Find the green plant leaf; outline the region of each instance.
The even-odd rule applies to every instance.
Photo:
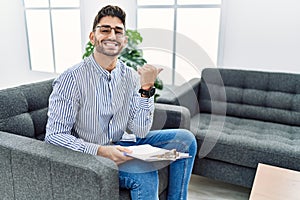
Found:
[[[94,45],[89,41],[86,45],[85,52],[82,57],[82,59],[83,59],[89,56],[93,53],[94,49]]]
[[[162,90],[163,88],[163,81],[157,77],[154,84],[155,88]]]

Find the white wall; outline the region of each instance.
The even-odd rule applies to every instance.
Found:
[[[0,52],[0,61],[1,65],[0,70],[0,89],[43,80],[57,77],[58,74],[52,73],[30,71],[26,34],[24,14],[22,0],[0,0],[0,22],[1,26],[0,39],[0,43],[1,47]],[[126,11],[127,15],[127,19],[126,23],[128,28],[136,28],[136,0],[81,0],[82,45],[82,50],[84,50],[85,45],[88,40],[88,36],[95,16],[100,9],[107,4],[118,5]],[[42,42],[42,35],[41,40]]]
[[[25,26],[24,21],[24,13],[21,0],[2,0],[0,3],[0,25],[1,23],[0,42],[1,47],[0,50],[0,88],[4,88],[12,86],[16,86],[25,83],[48,79],[52,78],[56,76],[55,74],[44,73],[40,72],[34,72],[30,71],[28,56],[26,36]]]
[[[220,60],[219,65],[236,68],[254,69],[293,72],[300,73],[300,61],[299,57],[300,47],[300,0],[223,0],[222,33],[221,41]],[[38,81],[56,77],[57,74],[30,71],[27,46],[23,7],[21,0],[2,0],[0,3],[0,20],[1,24],[0,33],[0,43],[1,47],[0,52],[0,88],[2,88],[19,85],[25,83]],[[88,36],[95,16],[100,8],[108,4],[118,5],[126,11],[127,15],[127,28],[136,29],[136,0],[81,0],[82,44],[83,48],[88,40]]]
[[[219,65],[236,68],[256,69],[277,71],[292,72],[300,73],[300,0],[223,0],[222,27],[222,31],[220,55]]]

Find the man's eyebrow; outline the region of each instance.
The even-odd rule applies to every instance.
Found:
[[[121,29],[125,29],[123,27],[117,26],[114,28]]]
[[[107,24],[102,24],[104,25],[99,25],[97,26],[108,27],[113,27]],[[115,26],[115,28],[120,29],[124,30],[123,29],[125,28],[119,26]]]

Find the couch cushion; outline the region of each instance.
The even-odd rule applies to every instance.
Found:
[[[35,137],[34,128],[33,122],[31,117],[29,113],[24,113],[14,116],[8,118],[0,119],[0,130],[3,131],[20,135],[33,138]]]
[[[50,95],[52,91],[52,85],[53,79],[51,79],[49,80],[43,81],[35,83],[28,84],[20,86],[19,88],[22,92],[26,99],[28,104],[28,111],[31,112],[37,110],[43,109],[48,107],[48,100]]]
[[[250,119],[254,119],[291,125],[295,125],[300,126],[300,74],[276,73],[260,72],[254,71],[236,70],[224,69],[220,68],[216,69],[208,68],[203,70],[202,75],[200,92],[199,96],[200,100],[200,112],[219,114]]]
[[[22,94],[18,88],[8,88],[10,89],[5,89],[0,91],[0,119],[4,119],[9,118],[28,111],[28,105],[25,97],[23,93]]]
[[[18,89],[20,88],[11,88],[9,89],[1,90],[0,93],[0,130],[12,133],[29,137],[34,137],[34,128],[32,120],[28,112],[28,104],[26,98],[23,93]]]
[[[53,79],[49,80],[36,83],[32,83],[12,88],[5,89],[0,91],[0,130],[20,135],[38,139],[43,140],[45,135],[45,129],[47,121],[48,101],[50,95],[52,90],[52,85]]]
[[[20,89],[26,98],[26,99],[28,103],[28,112],[30,113],[34,126],[34,131],[35,135],[34,136],[36,139],[43,140],[45,136],[47,120],[48,102],[49,97],[52,91],[52,85],[53,79],[43,81],[20,86]]]
[[[206,145],[203,145],[203,148],[213,147],[211,151],[208,153],[207,158],[218,160],[247,167],[256,168],[258,162],[279,166],[286,165],[282,167],[298,170],[300,165],[300,127],[279,124],[248,119],[236,118],[236,117],[212,115],[202,113],[193,117],[191,121],[191,131],[196,134],[199,148],[203,144],[204,136]],[[205,149],[199,150],[205,153]],[[281,163],[284,157],[285,162]]]
[[[34,125],[35,133],[35,138],[40,140],[44,140],[46,131],[46,127],[48,116],[47,117],[48,108],[44,108],[39,110],[33,111],[30,114]]]

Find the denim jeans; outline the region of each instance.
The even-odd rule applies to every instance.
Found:
[[[175,149],[180,152],[189,153],[192,157],[190,158],[180,159],[170,163],[165,161],[155,162],[147,162],[136,160],[129,161],[119,166],[119,180],[121,188],[125,188],[130,190],[132,200],[154,200],[158,199],[158,188],[159,182],[157,170],[168,165],[169,166],[168,200],[183,200],[187,199],[188,186],[191,175],[193,165],[197,150],[197,146],[195,136],[190,131],[182,129],[163,129],[165,130],[150,131],[145,138],[137,138],[137,142],[117,142],[116,145],[127,146],[146,144],[171,150],[171,149]]]

